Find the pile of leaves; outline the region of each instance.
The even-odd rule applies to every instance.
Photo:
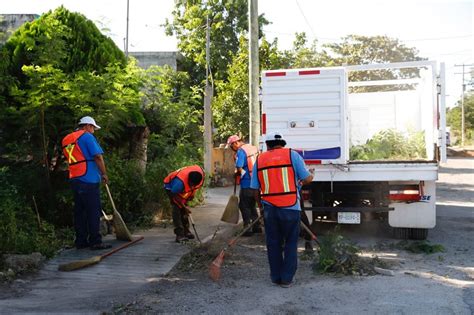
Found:
[[[350,160],[401,160],[426,159],[426,149],[423,131],[409,131],[406,133],[393,129],[387,129],[381,131],[374,135],[371,139],[367,140],[366,144],[353,146],[350,149]]]
[[[208,243],[200,245],[194,242],[189,242],[189,246],[193,247],[190,252],[184,255],[173,269],[182,272],[196,271],[197,270],[204,271],[208,268],[210,264],[217,254],[216,254],[214,249]]]
[[[365,258],[358,255],[360,252],[360,248],[347,240],[335,231],[320,237],[320,245],[319,254],[315,256],[313,270],[317,273],[327,273],[347,275],[371,275],[375,274],[374,267],[385,267],[379,258]]]

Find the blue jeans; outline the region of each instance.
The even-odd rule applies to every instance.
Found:
[[[264,204],[264,213],[266,241],[270,271],[271,281],[275,283],[281,283],[279,282],[289,283],[292,281],[297,269],[297,246],[300,227],[300,211],[296,210],[290,210],[269,205]]]
[[[74,224],[76,235],[75,243],[76,247],[85,247],[99,244],[103,241],[100,232],[100,219],[101,213],[100,190],[100,183],[93,184],[91,183],[87,183],[76,180],[77,181],[71,181],[71,185],[74,195]]]

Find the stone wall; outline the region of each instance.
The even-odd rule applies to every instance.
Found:
[[[33,14],[0,14],[0,33],[6,34],[0,38],[0,43],[4,43],[8,38],[14,32],[22,25],[27,22],[31,22],[32,21],[39,17],[39,15]]]

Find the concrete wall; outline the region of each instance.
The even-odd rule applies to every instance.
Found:
[[[226,149],[222,147],[217,148],[213,148],[212,152],[211,161],[213,169],[210,175],[213,179],[214,184],[218,186],[225,186],[233,184],[233,176],[235,168],[234,152],[230,149]]]
[[[179,62],[184,57],[178,52],[129,52],[130,55],[137,59],[138,65],[142,68],[147,69],[153,65],[161,66],[168,65],[175,70],[179,70],[180,66]]]
[[[12,33],[18,29],[21,25],[27,22],[30,22],[34,20],[39,17],[39,15],[33,14],[0,14],[0,32],[6,33],[6,37],[0,37],[0,43],[4,43]]]

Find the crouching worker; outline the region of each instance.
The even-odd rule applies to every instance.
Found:
[[[176,235],[176,243],[184,242],[190,239],[194,239],[194,235],[189,231],[189,220],[188,215],[190,211],[186,206],[187,202],[193,199],[197,190],[202,187],[204,180],[204,173],[200,166],[196,165],[184,167],[169,174],[164,180],[164,188],[169,197],[173,209],[172,212],[172,216],[174,228],[174,232]]]

